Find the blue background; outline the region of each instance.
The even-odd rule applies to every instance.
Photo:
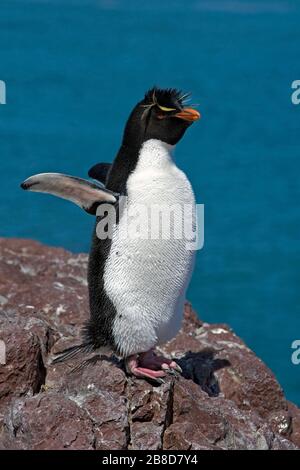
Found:
[[[199,252],[196,269],[188,295],[202,319],[211,322],[227,322],[274,371],[290,399],[300,404],[300,367],[291,363],[291,342],[300,338],[300,252],[299,239],[300,217],[300,194],[299,183],[300,159],[299,136],[300,108],[291,104],[291,82],[300,78],[300,4],[296,1],[178,1],[54,0],[0,1],[0,79],[7,83],[7,105],[0,107],[0,131],[1,181],[0,185],[1,235],[32,238],[76,251],[87,251],[94,220],[70,203],[42,195],[24,194],[18,186],[28,175],[45,171],[59,171],[85,177],[89,167],[99,161],[112,161],[118,148],[124,124],[132,107],[151,85],[179,87],[193,93],[193,101],[198,103],[204,119],[192,126],[177,149],[177,161],[192,181],[199,203],[205,203],[205,248]]]

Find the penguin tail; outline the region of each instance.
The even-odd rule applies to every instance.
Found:
[[[82,344],[73,346],[66,349],[62,351],[55,353],[55,358],[52,362],[52,364],[57,364],[73,358],[80,354],[85,353],[89,353],[94,351],[94,348],[92,343],[84,343]]]

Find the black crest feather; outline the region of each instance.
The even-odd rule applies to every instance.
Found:
[[[181,111],[184,106],[184,101],[188,96],[188,94],[184,94],[182,91],[174,88],[170,88],[162,89],[155,86],[146,92],[144,99],[145,105],[152,105],[157,103],[162,106],[170,108],[174,108]]]

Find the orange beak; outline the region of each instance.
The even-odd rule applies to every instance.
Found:
[[[201,117],[200,113],[196,110],[192,108],[184,108],[182,111],[174,115],[175,117],[191,122],[197,121]]]

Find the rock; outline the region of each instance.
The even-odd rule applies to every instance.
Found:
[[[183,326],[178,335],[160,351],[177,359],[183,370],[182,377],[175,379],[170,377],[159,387],[142,380],[126,376],[122,362],[112,356],[101,358],[97,355],[83,356],[80,360],[54,365],[50,364],[53,353],[78,342],[81,328],[88,315],[87,285],[86,280],[87,255],[75,255],[64,250],[45,246],[33,241],[14,239],[0,239],[0,338],[6,345],[6,365],[0,364],[0,449],[143,449],[147,450],[224,449],[300,449],[300,409],[295,405],[287,402],[280,386],[271,372],[227,325],[205,323],[198,319],[190,305],[186,305]]]
[[[5,419],[5,431],[0,448],[5,449],[20,449],[24,450],[29,449],[37,450],[70,449],[94,449],[95,437],[93,428],[93,424],[87,412],[69,398],[60,395],[56,393],[48,393],[46,394],[41,394],[22,400],[18,399],[13,402]]]
[[[290,425],[291,429],[290,438],[292,442],[300,448],[300,410],[297,406],[292,403],[288,402],[289,415],[291,420],[291,424]]]
[[[52,332],[50,328],[40,320],[36,318],[29,318],[25,319],[10,311],[7,314],[0,311],[0,339],[5,342],[6,365],[0,365],[0,423],[3,411],[10,402],[13,397],[18,397],[26,395],[32,395],[39,392],[41,387],[45,383],[46,369],[44,365],[44,359],[49,351],[53,341]]]

